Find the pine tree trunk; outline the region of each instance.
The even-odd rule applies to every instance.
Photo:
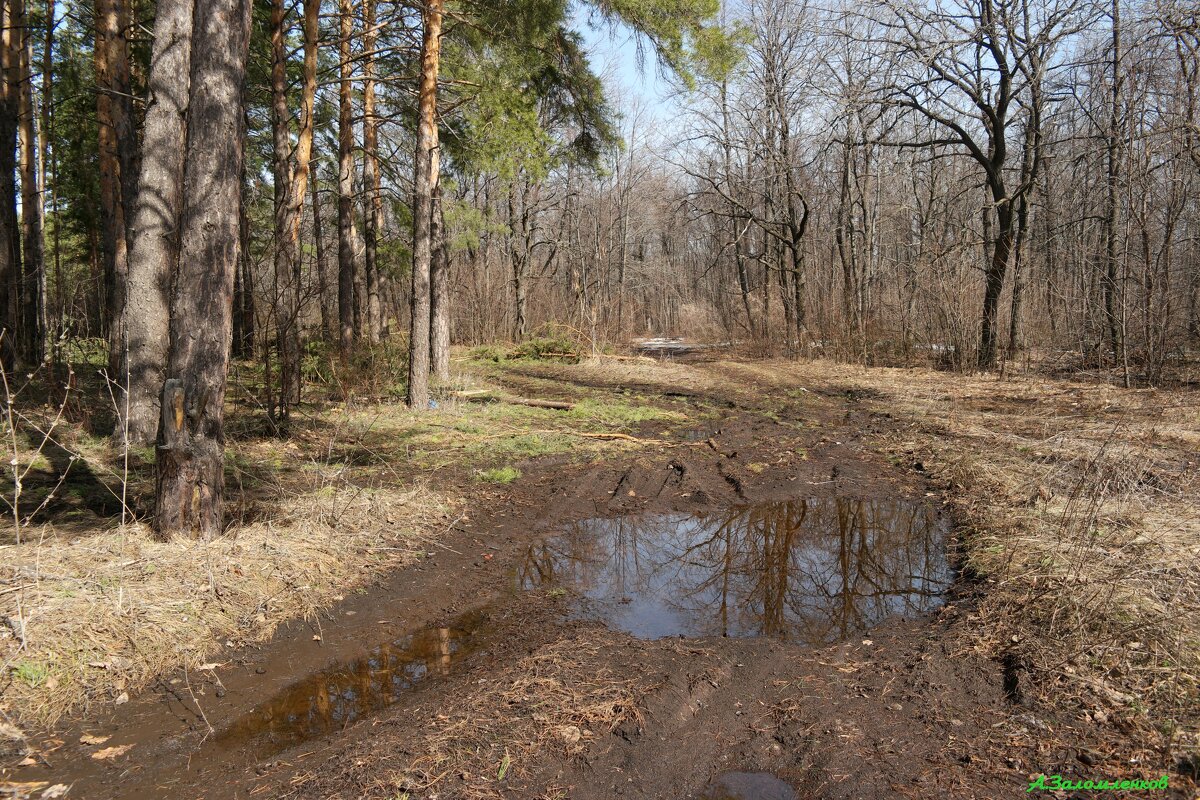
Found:
[[[380,169],[378,155],[378,120],[376,114],[376,91],[374,75],[376,36],[375,0],[364,0],[364,55],[363,62],[364,84],[363,96],[364,190],[365,271],[367,298],[367,336],[372,343],[379,343],[382,332],[382,307],[380,293],[380,275],[377,259],[377,243],[383,215]]]
[[[21,254],[16,210],[17,200],[16,166],[15,157],[19,110],[18,88],[19,84],[17,48],[19,40],[11,0],[0,0],[2,12],[2,32],[0,36],[0,70],[3,80],[0,89],[0,316],[0,362],[7,371],[13,369],[17,356],[16,340],[20,317],[20,296]]]
[[[230,346],[233,283],[240,256],[239,201],[243,154],[242,93],[250,30],[250,0],[207,0],[195,16],[184,193],[178,274],[172,310],[169,364],[162,397],[162,423],[158,444],[156,529],[161,536],[184,535],[208,540],[223,530],[224,446],[223,414]]]
[[[112,379],[116,379],[122,368],[123,318],[127,288],[128,256],[128,217],[133,198],[130,191],[134,184],[132,173],[134,137],[132,117],[128,43],[129,15],[127,0],[96,0],[94,57],[97,91],[98,152],[102,227],[102,252],[104,265],[106,321],[110,347],[109,366]]]
[[[324,239],[319,195],[318,174],[314,168],[310,183],[314,243],[315,247],[316,268],[322,331],[322,338],[326,341],[332,341],[336,326],[337,313],[336,300],[332,291],[330,277],[331,270],[328,261],[328,250]]]
[[[338,183],[339,287],[338,305],[339,309],[340,346],[343,355],[348,354],[358,331],[356,287],[361,283],[361,270],[358,262],[359,246],[357,229],[354,218],[353,200],[354,190],[354,148],[351,38],[353,33],[353,0],[340,0],[339,54],[340,58],[339,119],[339,179]]]
[[[255,285],[249,248],[250,244],[250,224],[247,212],[247,198],[248,190],[245,159],[243,159],[240,187],[239,225],[241,241],[241,248],[236,274],[234,298],[234,353],[238,358],[253,359],[255,354],[256,332]],[[249,120],[244,113],[241,132],[243,153],[244,153],[249,130]]]
[[[43,186],[42,206],[44,224],[47,196],[51,203],[51,211],[57,223],[58,217],[57,193],[53,190],[46,192],[47,187],[57,187],[57,154],[47,146],[53,138],[54,57],[56,0],[46,0],[46,22],[42,55],[42,86],[40,160],[42,164]],[[47,332],[51,339],[55,359],[57,362],[57,344],[62,326],[64,300],[61,264],[61,239],[60,226],[53,225],[52,251],[55,270],[55,325],[52,333],[47,323]],[[43,267],[43,281],[47,271]]]
[[[158,0],[149,83],[150,98],[145,117],[138,195],[133,207],[126,304],[124,314],[122,355],[126,360],[117,377],[127,389],[128,421],[123,422],[125,407],[119,408],[116,435],[119,440],[127,423],[129,443],[141,446],[154,442],[159,424],[159,395],[166,366],[169,334],[171,281],[178,261],[178,226],[181,212],[187,130],[185,117],[190,85],[191,41],[195,0]]]
[[[287,102],[287,71],[288,41],[287,18],[284,0],[271,0],[271,19],[272,68],[271,73],[273,164],[274,271],[273,300],[276,352],[279,365],[279,386],[267,385],[268,414],[278,425],[286,427],[294,394],[298,393],[298,345],[295,327],[297,290],[292,279],[288,216],[291,184],[291,157],[290,118]]]
[[[429,404],[428,377],[430,366],[430,281],[432,250],[431,231],[434,193],[438,184],[439,164],[437,116],[437,89],[443,4],[442,0],[427,0],[424,7],[422,57],[418,99],[419,118],[414,170],[412,291],[410,301],[410,347],[407,400],[412,409],[425,410]]]
[[[21,293],[21,329],[18,338],[23,362],[31,366],[40,364],[44,357],[45,333],[45,274],[43,236],[44,221],[42,199],[42,180],[35,120],[32,72],[32,36],[23,0],[12,0],[19,33],[18,39],[19,113],[20,167],[22,204],[21,222],[23,246]]]
[[[450,327],[449,254],[442,200],[440,189],[435,189],[434,208],[431,220],[432,257],[431,262],[431,321],[430,344],[432,373],[441,381],[449,380],[450,364]]]
[[[287,100],[287,42],[289,30],[283,0],[272,0],[272,112],[274,155],[275,247],[274,253],[276,337],[280,368],[280,379],[275,406],[277,422],[286,427],[290,417],[290,408],[301,400],[299,322],[301,293],[300,224],[306,199],[313,140],[313,112],[315,99],[319,0],[304,0],[304,62],[298,137],[294,154],[291,147],[289,114]]]

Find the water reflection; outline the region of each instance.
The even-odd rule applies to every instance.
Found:
[[[425,628],[403,638],[377,646],[363,657],[316,672],[289,686],[244,716],[217,737],[218,747],[241,747],[249,745],[259,757],[266,757],[312,738],[335,731],[392,704],[407,690],[430,676],[447,674],[455,660],[469,653],[476,644],[476,634],[487,617],[483,611],[463,615],[450,626]]]
[[[892,616],[919,614],[935,608],[952,578],[944,553],[946,522],[925,503],[834,498],[735,508],[709,516],[674,514],[589,520],[531,548],[517,574],[521,588],[571,584],[589,600],[587,613],[595,613],[612,626],[646,639],[672,635],[785,636],[815,643],[836,642]]]
[[[740,772],[731,772],[718,776],[708,785],[700,796],[700,800],[796,800],[796,793],[788,784],[768,773]]]

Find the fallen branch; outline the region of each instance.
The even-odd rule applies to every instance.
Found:
[[[589,356],[590,358],[623,361],[630,361],[643,362],[652,364],[656,364],[657,360],[644,355],[622,355],[614,354],[596,353]]]
[[[573,402],[522,398],[503,395],[487,390],[471,390],[452,393],[452,397],[471,402],[498,402],[531,407],[570,411],[576,406]]]
[[[634,442],[638,444],[663,445],[670,445],[674,443],[656,439],[646,439],[638,438],[628,434],[613,432],[585,432],[569,430],[531,430],[513,429],[502,433],[481,437],[487,440],[526,435],[558,435],[605,440],[617,440]]]
[[[575,404],[570,402],[520,398],[506,398],[501,398],[501,402],[537,408],[543,408],[568,411],[574,408]]]

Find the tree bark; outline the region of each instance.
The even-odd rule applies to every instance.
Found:
[[[19,110],[19,83],[17,50],[19,38],[15,24],[13,0],[0,0],[2,31],[0,35],[0,70],[3,80],[0,89],[0,316],[0,362],[7,371],[15,366],[17,356],[16,339],[20,319],[19,286],[21,271],[20,246],[16,209],[17,201],[16,164],[15,157]]]
[[[224,447],[223,414],[230,346],[233,284],[240,253],[238,210],[243,153],[242,124],[243,88],[250,30],[250,0],[207,0],[195,13],[186,163],[179,266],[172,311],[168,377],[163,386],[161,424],[158,445],[156,530],[162,537],[180,534],[208,540],[218,535],[223,529]]]
[[[145,116],[139,190],[133,208],[128,273],[128,291],[124,311],[123,337],[120,355],[125,361],[117,376],[125,388],[128,417],[120,407],[115,435],[120,440],[127,429],[129,444],[142,446],[154,443],[159,423],[159,398],[168,352],[171,283],[178,260],[178,229],[181,212],[185,154],[187,150],[186,114],[189,94],[194,0],[158,0],[149,81],[149,102]]]
[[[438,184],[439,168],[437,113],[437,89],[443,4],[442,0],[427,0],[424,7],[422,57],[418,99],[419,119],[414,168],[413,249],[412,288],[410,302],[410,344],[407,401],[412,409],[425,410],[429,405],[428,375],[430,367],[430,281],[432,250],[431,231],[434,194]]]
[[[379,343],[382,333],[382,309],[380,293],[380,275],[377,256],[377,244],[383,217],[380,168],[378,153],[378,119],[376,115],[376,82],[374,76],[375,52],[377,35],[375,11],[376,0],[363,0],[364,15],[363,100],[364,184],[364,259],[367,306],[366,332],[370,342]]]
[[[357,299],[355,289],[361,281],[361,270],[358,259],[360,249],[354,215],[354,149],[351,39],[353,32],[353,0],[340,0],[339,54],[340,58],[339,111],[339,179],[338,183],[339,283],[339,341],[343,355],[347,355],[359,330],[356,320]]]
[[[94,56],[97,92],[98,151],[102,229],[102,252],[104,265],[110,372],[115,380],[122,368],[123,315],[127,290],[128,254],[128,219],[134,182],[132,172],[134,137],[132,116],[128,42],[129,14],[127,0],[96,0]]]
[[[328,249],[324,241],[318,180],[319,174],[314,167],[310,182],[311,202],[315,255],[322,337],[326,341],[332,341],[337,323],[337,315],[336,300],[331,289],[330,272],[328,261]]]
[[[270,21],[272,50],[271,71],[271,99],[274,244],[273,253],[273,292],[272,305],[275,327],[275,341],[279,372],[279,386],[273,386],[273,381],[265,381],[269,417],[280,427],[287,427],[294,394],[298,393],[298,344],[293,323],[296,314],[295,303],[298,293],[292,277],[288,223],[289,197],[291,186],[291,157],[290,118],[287,102],[288,25],[284,0],[272,0]]]
[[[52,333],[47,323],[47,333],[51,338],[55,352],[54,357],[57,362],[57,344],[62,326],[63,307],[64,303],[61,263],[61,236],[60,227],[57,223],[58,215],[57,193],[47,194],[48,187],[57,187],[57,154],[47,146],[53,137],[54,57],[56,0],[46,0],[46,21],[42,55],[42,86],[40,160],[42,165],[43,183],[42,208],[44,225],[47,197],[51,198],[51,212],[56,222],[53,227],[52,250],[55,272],[55,326]]]
[[[441,191],[435,188],[433,215],[431,219],[432,256],[431,261],[431,319],[430,344],[432,373],[441,381],[449,380],[450,364],[450,328],[449,253]]]
[[[250,243],[250,227],[247,205],[248,186],[245,161],[243,157],[240,185],[239,225],[241,245],[235,279],[233,322],[234,337],[233,352],[238,358],[253,359],[255,354],[256,332],[255,284],[252,259],[249,249]],[[241,132],[242,150],[244,154],[249,130],[249,119],[244,109]]]
[[[1106,156],[1106,196],[1104,221],[1105,249],[1104,259],[1105,267],[1101,282],[1108,343],[1117,365],[1125,364],[1124,322],[1118,312],[1119,296],[1118,286],[1121,256],[1118,250],[1118,238],[1119,216],[1118,193],[1121,177],[1122,140],[1121,131],[1121,114],[1123,79],[1120,0],[1111,0],[1111,78]]]
[[[274,158],[275,246],[274,253],[276,337],[280,369],[278,393],[275,399],[275,421],[285,428],[290,419],[290,408],[301,400],[299,323],[301,298],[300,224],[306,199],[313,141],[317,59],[319,0],[304,0],[304,62],[298,135],[294,154],[291,147],[289,114],[287,100],[287,41],[289,29],[283,0],[272,0],[272,105]]]
[[[980,347],[978,365],[981,370],[991,369],[995,364],[997,352],[997,329],[999,301],[1006,275],[1014,238],[1014,225],[1011,204],[1000,190],[997,197],[997,231],[991,250],[991,257],[985,272],[985,287],[981,325]]]
[[[13,0],[14,16],[18,32],[18,92],[21,193],[21,223],[23,247],[21,293],[21,319],[19,341],[23,363],[31,366],[40,364],[44,357],[45,333],[45,272],[43,238],[44,214],[42,199],[43,183],[37,141],[42,137],[35,131],[36,123],[32,73],[32,36],[23,0]]]

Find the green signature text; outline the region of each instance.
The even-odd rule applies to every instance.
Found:
[[[1092,791],[1131,790],[1164,790],[1168,788],[1168,776],[1164,774],[1161,778],[1154,780],[1123,780],[1119,781],[1103,780],[1077,780],[1065,779],[1058,775],[1040,775],[1031,780],[1027,792],[1032,792],[1036,790],[1049,791],[1076,791],[1081,790]]]

